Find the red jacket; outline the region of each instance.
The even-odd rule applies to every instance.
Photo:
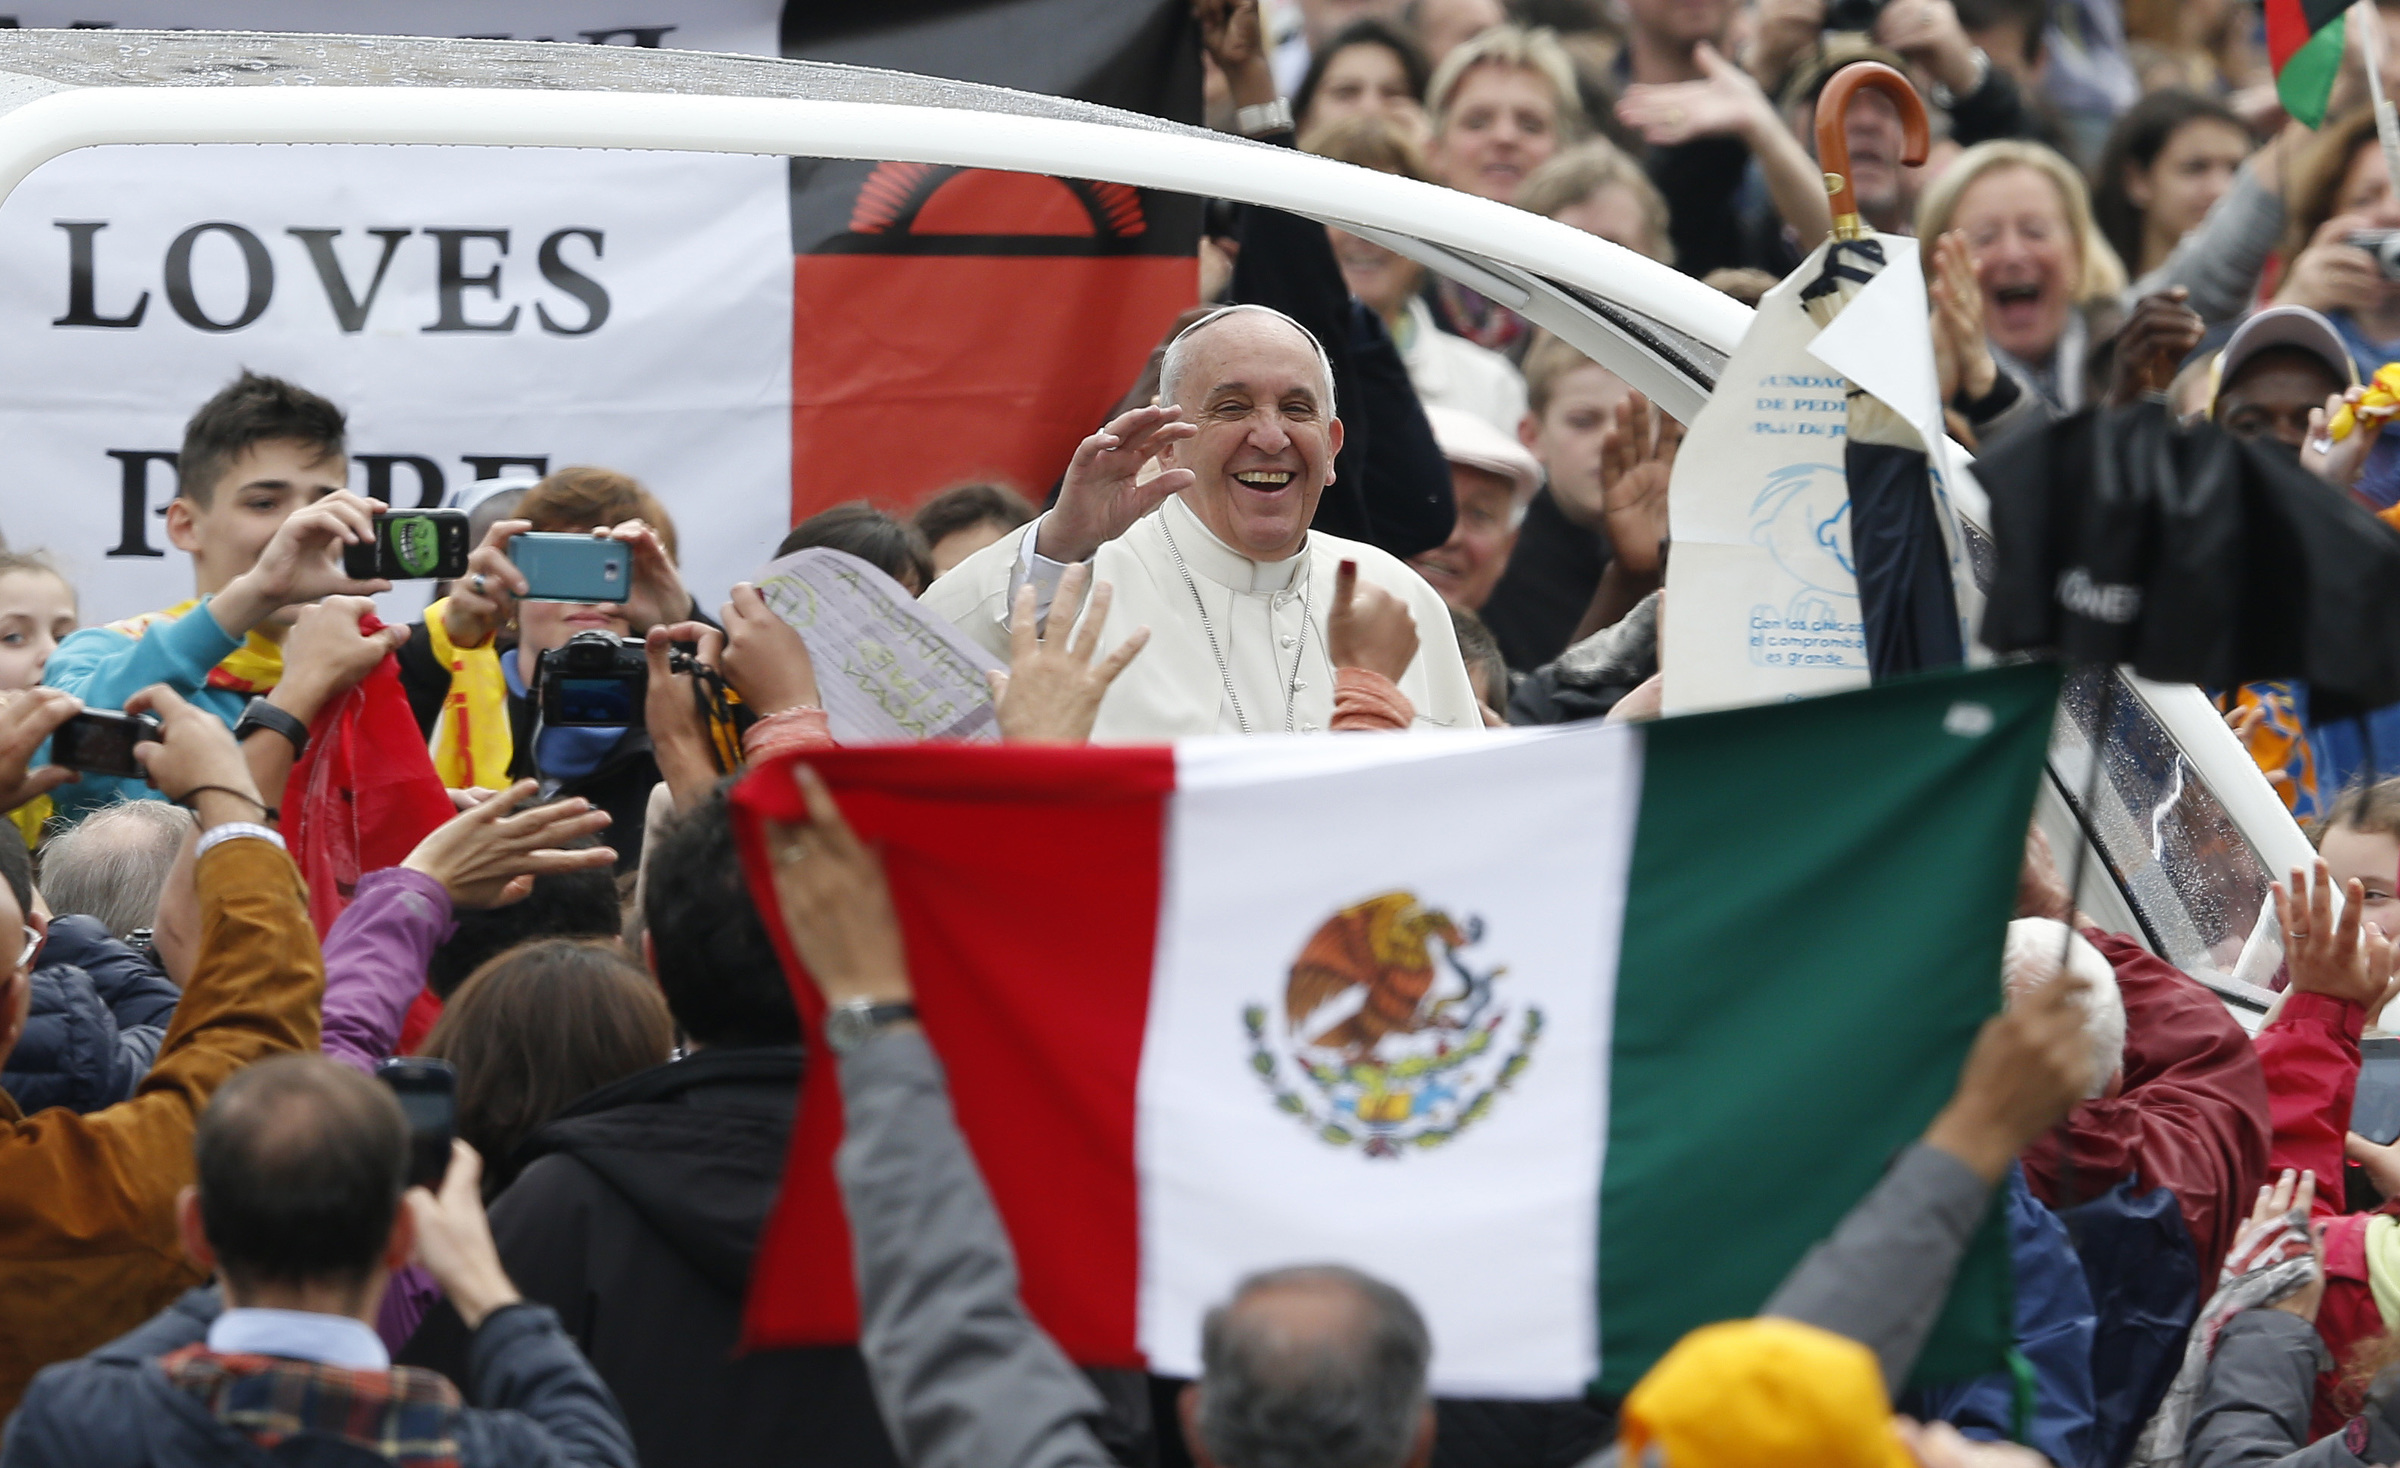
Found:
[[[2114,967],[2127,1017],[2122,1090],[2114,1097],[2085,1102],[2022,1157],[2031,1191],[2055,1210],[2075,1205],[2132,1176],[2144,1189],[2165,1186],[2174,1193],[2195,1250],[2204,1295],[2209,1291],[2266,1175],[2271,1127],[2269,1098],[2258,1055],[2246,1033],[2213,993],[2129,939],[2086,928],[2084,934]]]
[[[2271,1169],[2314,1170],[2318,1180],[2315,1209],[2326,1252],[2327,1286],[2316,1324],[2335,1364],[2319,1377],[2313,1408],[2311,1440],[2340,1430],[2361,1404],[2338,1387],[2356,1344],[2384,1335],[2385,1327],[2369,1286],[2364,1240],[2369,1214],[2343,1214],[2344,1142],[2360,1064],[2359,1039],[2366,1017],[2362,1006],[2312,993],[2289,992],[2281,1012],[2258,1036],[2256,1047],[2266,1077],[2274,1122]]]

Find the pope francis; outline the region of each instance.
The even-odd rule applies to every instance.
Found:
[[[1396,681],[1419,727],[1480,728],[1479,709],[1442,599],[1414,570],[1380,549],[1308,529],[1343,437],[1325,353],[1305,327],[1268,307],[1231,305],[1200,318],[1171,341],[1161,362],[1160,406],[1129,411],[1079,445],[1052,510],[959,564],[924,593],[923,602],[1001,658],[1010,653],[1008,618],[1019,587],[1032,586],[1042,614],[1067,567],[1089,560],[1094,581],[1114,586],[1099,646],[1111,650],[1145,625],[1153,636],[1102,701],[1092,738],[1105,742],[1140,742],[1211,733],[1321,733],[1332,725],[1336,681],[1327,632],[1339,565],[1354,561],[1362,597],[1377,586],[1408,609],[1418,648]],[[1154,455],[1162,471],[1143,481],[1140,470]]]

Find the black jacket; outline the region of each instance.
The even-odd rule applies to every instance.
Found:
[[[66,915],[52,920],[42,954],[45,963],[33,973],[28,1021],[17,1048],[9,1055],[0,1081],[27,1116],[54,1106],[87,1113],[129,1099],[153,1063],[180,992],[153,960],[115,939],[95,917]]]
[[[780,1186],[803,1063],[798,1046],[712,1049],[629,1077],[584,1098],[527,1142],[532,1159],[490,1210],[494,1234],[511,1277],[526,1297],[551,1305],[620,1401],[645,1468],[685,1465],[895,1465],[858,1351],[842,1346],[737,1354],[750,1262]],[[464,1331],[446,1304],[431,1313],[401,1359],[442,1369],[459,1358]]]
[[[1504,573],[1479,615],[1493,635],[1510,670],[1529,673],[1558,657],[1568,648],[1595,596],[1613,551],[1604,532],[1574,523],[1560,506],[1547,485],[1530,502]]]
[[[350,1468],[387,1461],[351,1443],[310,1433],[287,1438],[271,1453],[214,1417],[201,1399],[178,1389],[149,1362],[204,1339],[223,1307],[214,1288],[190,1291],[141,1327],[78,1360],[52,1365],[37,1375],[8,1426],[0,1461],[7,1468],[200,1468],[204,1465],[255,1465],[259,1468]],[[563,1335],[551,1310],[522,1303],[492,1312],[471,1339],[465,1370],[453,1379],[472,1406],[457,1410],[448,1427],[462,1468],[635,1468],[632,1445],[605,1388]]]
[[[1658,670],[1656,642],[1661,593],[1653,592],[1617,623],[1590,636],[1516,683],[1507,714],[1513,725],[1556,724],[1606,716],[1619,701]]]

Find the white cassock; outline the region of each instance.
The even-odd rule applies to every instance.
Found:
[[[1419,650],[1398,684],[1416,709],[1415,728],[1480,728],[1480,716],[1446,604],[1413,569],[1376,547],[1311,531],[1298,555],[1279,562],[1255,562],[1221,543],[1176,495],[1095,553],[1094,578],[1115,588],[1099,648],[1104,653],[1146,624],[1152,640],[1113,685],[1102,704],[1092,738],[1099,742],[1146,742],[1217,733],[1324,732],[1333,714],[1334,678],[1325,633],[1339,562],[1354,559],[1360,577],[1401,597],[1415,618]],[[921,603],[1004,660],[1010,653],[1008,621],[1015,588],[1030,579],[1044,608],[1065,566],[1031,553],[1039,519],[964,560],[926,590]]]

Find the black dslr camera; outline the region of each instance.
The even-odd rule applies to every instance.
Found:
[[[647,692],[647,665],[643,641],[622,639],[601,630],[576,632],[563,646],[540,653],[537,663],[541,720],[546,727],[620,727],[642,723]]]
[[[1823,30],[1830,33],[1847,33],[1870,34],[1874,31],[1886,0],[1828,0]]]

